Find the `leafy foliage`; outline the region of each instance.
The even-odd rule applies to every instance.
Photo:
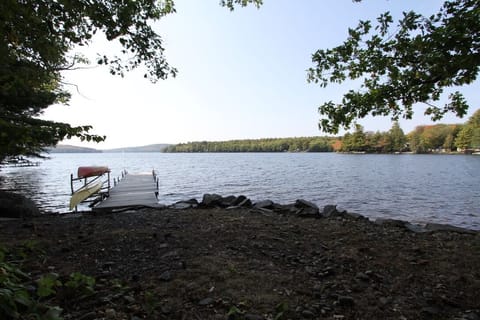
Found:
[[[425,114],[430,115],[433,120],[439,120],[446,112],[452,112],[461,117],[466,114],[468,106],[460,91],[450,94],[448,103],[443,106],[434,106],[434,102],[439,101],[445,88],[470,84],[477,78],[480,62],[480,2],[475,0],[446,1],[438,13],[429,17],[425,17],[412,11],[406,12],[395,27],[392,16],[387,12],[378,17],[377,24],[373,27],[371,21],[360,21],[357,27],[349,30],[349,36],[343,44],[332,49],[319,50],[312,55],[313,67],[309,69],[308,80],[319,84],[324,87],[331,83],[341,83],[348,79],[361,79],[363,83],[359,90],[351,90],[344,95],[341,103],[327,102],[319,107],[320,114],[326,116],[318,125],[323,131],[337,133],[340,127],[348,128],[354,120],[368,115],[377,116],[390,116],[394,121],[402,117],[409,119],[413,116],[413,105],[420,102],[428,104]]]
[[[30,319],[53,320],[61,320],[60,315],[63,309],[49,305],[39,300],[54,293],[53,287],[60,284],[54,275],[47,275],[41,278],[37,283],[38,285],[37,290],[32,292],[32,280],[29,275],[25,273],[15,264],[8,260],[13,260],[12,252],[3,247],[0,247],[0,319]]]
[[[68,301],[67,305],[79,299],[90,296],[94,294],[95,278],[76,272],[72,273],[69,277],[64,279],[59,275],[55,273],[50,273],[42,274],[35,282],[30,275],[24,272],[18,264],[28,258],[26,254],[28,250],[37,259],[39,251],[36,243],[26,243],[15,250],[10,250],[0,245],[0,319],[28,319],[51,320],[62,320],[61,314],[63,310],[59,307],[50,305],[53,300],[59,301],[60,300]]]
[[[204,142],[192,142],[170,146],[164,151],[169,152],[282,152],[289,151],[312,152],[326,152],[333,151],[332,144],[335,138],[327,137],[299,137],[295,138],[258,139],[237,140],[212,142],[202,141]]]
[[[174,0],[128,0],[120,1],[108,0],[100,1],[72,0],[5,0],[0,2],[0,70],[0,160],[10,156],[22,155],[37,156],[47,147],[55,145],[65,138],[77,137],[82,140],[99,142],[105,140],[104,136],[90,134],[91,125],[73,127],[68,124],[37,119],[44,109],[55,103],[67,103],[71,95],[65,90],[60,71],[77,69],[89,63],[88,59],[71,51],[76,47],[89,45],[95,35],[103,35],[109,41],[116,41],[122,49],[113,56],[99,53],[95,61],[101,65],[108,65],[111,74],[123,76],[127,72],[140,67],[144,67],[144,77],[153,82],[176,75],[177,70],[169,65],[165,58],[162,38],[152,27],[152,23],[175,11]],[[249,4],[261,5],[262,0],[225,0],[220,3],[232,11],[236,5],[245,6]]]
[[[71,273],[69,279],[65,282],[64,287],[68,289],[72,294],[79,296],[87,296],[91,295],[95,292],[94,288],[96,283],[95,278],[83,274],[78,272],[73,272],[75,273]]]
[[[257,8],[261,6],[263,4],[263,0],[221,0],[220,3],[221,5],[226,7],[233,11],[235,6],[235,5],[239,5],[243,7],[247,6],[249,4],[254,4]]]
[[[347,133],[344,135],[342,147],[342,151],[352,152],[363,152],[367,151],[367,142],[363,127],[360,125],[356,124],[355,126],[355,130],[353,134]]]
[[[462,128],[458,134],[455,140],[455,144],[458,148],[463,149],[480,149],[480,108],[472,116],[468,121]]]
[[[453,139],[457,134],[460,128],[460,125],[456,125],[436,124],[438,125],[421,126],[417,126],[414,131],[408,134],[408,140],[410,144],[410,148],[412,152],[419,153],[426,153],[432,151],[430,150],[446,149],[450,151],[455,149],[453,145]],[[446,139],[451,140],[449,143]]]
[[[55,294],[56,292],[55,287],[61,286],[63,284],[58,279],[59,275],[54,273],[50,273],[45,275],[44,275],[39,279],[37,281],[37,295],[42,298],[50,296]]]

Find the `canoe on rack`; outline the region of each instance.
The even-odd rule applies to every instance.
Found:
[[[78,169],[77,174],[78,178],[85,178],[95,176],[99,176],[110,171],[108,167],[104,166],[84,166],[82,167],[78,167]]]
[[[70,210],[73,210],[76,206],[89,197],[98,192],[101,190],[103,183],[102,181],[99,181],[95,183],[81,188],[72,194],[70,201]]]

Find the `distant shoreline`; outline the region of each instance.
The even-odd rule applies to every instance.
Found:
[[[137,152],[163,152],[171,144],[154,144],[142,146],[134,147],[128,147],[109,149],[98,149],[85,147],[81,147],[70,145],[64,145],[60,144],[55,147],[47,149],[49,153],[106,153],[119,153],[124,152],[128,153]]]
[[[48,153],[53,154],[64,154],[87,153],[163,153],[190,154],[194,153],[198,154],[202,153],[203,154],[238,153],[334,153],[339,154],[362,155],[439,155],[478,155],[478,152],[435,152],[415,153],[410,151],[404,152],[354,152],[332,151],[258,151],[167,151],[165,148],[160,150],[144,149],[144,147],[135,147],[112,149],[104,149],[106,150],[78,147],[73,148],[62,148],[58,149],[56,148],[48,149]]]

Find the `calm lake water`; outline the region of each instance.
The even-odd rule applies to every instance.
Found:
[[[70,193],[70,173],[76,173],[77,166],[92,165],[108,165],[112,171],[111,178],[120,176],[123,168],[132,173],[149,172],[153,169],[158,171],[160,179],[160,203],[168,204],[181,200],[193,198],[201,200],[203,193],[217,193],[223,195],[244,195],[254,200],[270,199],[281,204],[291,203],[300,198],[311,201],[322,207],[327,204],[337,204],[340,208],[370,217],[386,217],[422,223],[427,222],[447,223],[480,230],[480,156],[448,155],[355,155],[328,153],[247,153],[217,154],[109,153],[93,153],[89,154],[52,154],[50,160],[42,161],[40,166],[25,168],[2,168],[0,174],[0,188],[18,191],[34,199],[43,209],[59,212],[67,212]]]

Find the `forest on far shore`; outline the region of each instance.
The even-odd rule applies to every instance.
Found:
[[[163,151],[168,152],[351,152],[384,153],[406,152],[421,153],[448,152],[472,152],[480,149],[480,108],[470,118],[465,124],[442,124],[417,126],[412,132],[405,134],[398,122],[394,122],[390,130],[385,132],[375,132],[367,131],[360,125],[355,125],[355,131],[339,137],[318,136],[314,137],[273,138],[220,141],[211,142],[205,141],[183,143],[169,146]]]

